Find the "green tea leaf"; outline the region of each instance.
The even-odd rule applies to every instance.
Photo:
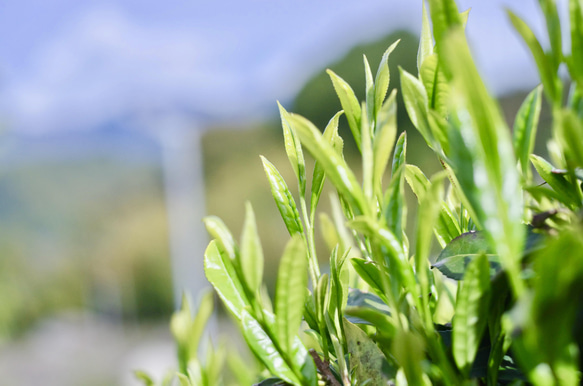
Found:
[[[316,127],[309,121],[301,116],[292,114],[290,119],[304,146],[309,150],[312,155],[322,166],[327,176],[339,192],[350,204],[353,210],[358,213],[367,214],[371,212],[362,190],[353,173],[347,165],[343,158],[328,141],[326,141]]]
[[[367,260],[360,258],[352,258],[351,261],[353,267],[360,277],[363,280],[370,286],[372,290],[376,292],[378,295],[384,299],[386,299],[385,292],[383,285],[383,281],[381,275],[382,274],[376,262]]]
[[[453,331],[452,335],[453,343],[453,355],[458,368],[467,376],[470,370],[478,349],[479,344],[485,329],[487,320],[488,307],[490,296],[490,280],[488,260],[485,255],[481,255],[471,262],[464,276],[464,279],[458,293],[453,322]]]
[[[553,104],[560,103],[561,96],[557,84],[558,80],[556,75],[553,71],[553,68],[535,35],[526,23],[512,12],[508,10],[507,12],[510,19],[515,28],[519,33],[529,48],[536,62],[543,86],[548,98]]]
[[[151,377],[146,373],[142,371],[136,370],[134,372],[135,379],[136,378],[142,382],[144,386],[155,386],[155,384]]]
[[[471,174],[457,176],[459,181],[464,181],[463,192],[470,201],[474,213],[479,204],[481,210],[477,212],[477,219],[487,232],[500,257],[503,268],[508,271],[512,281],[512,287],[519,294],[524,288],[518,272],[520,268],[518,262],[523,244],[522,217],[524,213],[521,186],[514,156],[510,133],[497,103],[489,94],[479,75],[471,56],[463,31],[457,30],[450,33],[444,43],[445,62],[452,72],[456,92],[454,96],[455,116],[452,120],[457,122],[463,141],[452,142],[452,146],[465,147],[472,165],[461,165],[456,162],[456,173],[467,167],[472,167]]]
[[[204,259],[204,267],[206,277],[213,286],[226,307],[237,319],[241,319],[241,313],[244,308],[250,306],[250,304],[244,292],[243,287],[236,274],[231,261],[228,257],[220,252],[217,246],[217,241],[213,240],[209,244],[205,252]]]
[[[315,163],[311,187],[310,212],[310,217],[313,217],[320,198],[321,193],[324,185],[325,177],[325,172],[320,162],[316,161]],[[323,138],[329,142],[339,155],[342,155],[343,146],[343,142],[338,133],[338,125],[339,117],[344,113],[341,111],[334,115],[334,116],[329,122],[323,134]]]
[[[372,146],[372,134],[370,124],[365,112],[366,107],[363,102],[362,109],[363,113],[361,119],[361,132],[362,136],[361,141],[362,166],[363,172],[363,190],[366,198],[371,202],[373,197],[374,157]]]
[[[579,89],[583,89],[583,67],[579,64],[583,63],[583,6],[580,0],[569,0],[569,13],[571,45],[571,56],[567,62],[571,76],[576,82]]]
[[[249,347],[267,368],[271,374],[275,375],[289,383],[296,385],[300,385],[299,380],[280,353],[268,334],[261,326],[257,320],[246,310],[242,310],[241,317],[241,323],[243,335]]]
[[[303,228],[297,208],[296,204],[291,193],[288,188],[282,176],[272,163],[268,161],[265,157],[261,156],[263,166],[271,187],[271,192],[283,220],[291,236],[303,232]]]
[[[462,26],[462,21],[457,6],[454,0],[429,0],[431,19],[433,26],[433,35],[438,47],[441,43],[443,37],[448,30],[452,28]]]
[[[306,187],[306,181],[305,162],[300,142],[290,125],[288,121],[289,113],[278,103],[281,119],[284,137],[284,142],[287,155],[289,160],[298,180],[300,195],[304,196]]]
[[[403,242],[403,229],[404,215],[406,211],[404,196],[404,164],[395,171],[393,175],[383,201],[383,217],[389,229],[395,236],[399,242]]]
[[[427,93],[421,81],[401,68],[399,68],[401,77],[401,88],[406,109],[410,119],[414,126],[421,134],[430,148],[435,150],[437,149],[435,141],[431,133],[428,122],[428,102]]]
[[[452,240],[460,235],[461,231],[455,218],[455,217],[445,202],[443,202],[441,208],[436,224],[434,226],[434,232],[442,248]],[[430,187],[431,183],[419,168],[414,165],[406,165],[405,172],[405,178],[408,184],[419,201],[420,201]]]
[[[382,105],[383,106],[386,95],[387,94],[390,82],[390,74],[389,70],[388,61],[389,56],[392,52],[396,48],[400,41],[400,38],[390,46],[384,53],[381,59],[377,72],[375,79],[375,94],[374,98],[375,102],[374,114],[375,120],[377,123],[376,128],[378,128],[379,114]]]
[[[227,227],[221,219],[215,216],[206,216],[203,220],[208,233],[216,240],[219,248],[226,253],[231,260],[235,263],[239,252],[237,246],[231,233]]]
[[[290,351],[294,339],[298,332],[301,323],[304,305],[305,293],[307,286],[307,277],[308,259],[304,242],[301,237],[297,236],[290,240],[286,247],[282,258],[280,264],[276,289],[275,306],[276,322],[279,342],[285,352]]]
[[[576,208],[581,206],[581,201],[577,192],[578,187],[566,179],[564,175],[552,172],[554,169],[552,165],[542,158],[536,155],[531,154],[530,159],[539,174],[558,194],[557,198],[566,205],[572,208]]]
[[[425,58],[424,62],[420,69],[420,78],[424,86],[427,93],[429,108],[434,110],[439,113],[440,116],[445,117],[447,112],[450,88],[444,73],[439,66],[439,61],[437,55],[435,54]]]
[[[427,57],[433,55],[433,50],[434,44],[429,19],[426,8],[425,1],[422,1],[422,28],[421,30],[419,47],[417,57],[417,68],[420,75],[421,69]]]
[[[329,69],[327,71],[332,81],[335,90],[338,96],[354,138],[359,150],[361,147],[360,139],[361,137],[360,129],[361,111],[360,104],[349,84]]]
[[[246,213],[241,240],[241,269],[249,290],[254,294],[258,294],[262,283],[264,259],[263,252],[257,229],[254,212],[250,203],[246,201]]]
[[[554,71],[557,71],[562,60],[562,44],[560,20],[555,0],[539,0],[545,19],[549,38],[551,46],[551,55],[549,55],[552,61],[552,66]]]
[[[583,121],[572,111],[568,109],[563,109],[555,113],[556,124],[556,131],[555,135],[563,149],[565,158],[567,162],[567,168],[572,169],[583,167]]]
[[[366,84],[365,99],[366,100],[364,110],[361,105],[361,117],[366,116],[367,120],[372,124],[375,120],[375,86],[369,62],[368,61],[366,55],[363,55],[363,59],[365,71],[365,80]]]
[[[529,155],[533,152],[534,148],[538,123],[540,115],[542,100],[541,96],[543,88],[539,86],[529,94],[521,106],[516,116],[513,131],[513,138],[514,150],[521,167],[523,177],[526,178],[529,174]]]
[[[490,276],[496,275],[501,269],[499,257],[490,245],[484,233],[480,231],[474,231],[465,233],[451,241],[441,252],[432,268],[436,268],[447,277],[456,280],[462,280],[464,275],[470,263],[480,256],[486,256],[490,265],[489,272]]]
[[[367,381],[373,385],[380,385],[387,382],[383,378],[382,367],[385,360],[384,355],[375,342],[372,341],[363,330],[343,318],[343,325],[346,337],[347,347],[349,353],[351,354],[349,359],[350,369],[353,370],[357,381],[361,384]]]
[[[377,115],[377,121],[376,132],[373,145],[374,159],[374,190],[377,196],[381,196],[382,186],[382,179],[386,169],[395,141],[397,129],[397,122],[396,115],[397,111],[396,98],[396,90],[393,90],[387,100],[383,105]]]

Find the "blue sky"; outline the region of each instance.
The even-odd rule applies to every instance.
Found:
[[[0,118],[9,129],[28,134],[45,134],[57,131],[90,130],[115,122],[131,126],[154,115],[183,115],[203,122],[238,122],[256,119],[276,111],[275,100],[289,102],[307,79],[317,71],[356,44],[374,39],[398,29],[406,28],[417,34],[420,28],[421,1],[405,0],[188,0],[157,1],[135,0],[106,1],[100,0],[19,0],[0,4],[0,105]],[[510,27],[504,12],[505,5],[527,19],[541,37],[542,23],[535,0],[459,0],[459,9],[472,8],[467,31],[480,67],[490,88],[498,94],[518,88],[532,88],[537,82],[536,73],[524,47]]]

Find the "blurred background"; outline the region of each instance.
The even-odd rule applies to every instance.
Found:
[[[367,55],[374,72],[385,49],[398,38],[402,41],[391,57],[391,89],[399,84],[397,65],[416,75],[416,57],[421,19],[421,1],[389,0],[259,0],[173,1],[127,0],[19,0],[0,4],[0,383],[12,385],[135,385],[131,371],[139,367],[157,375],[174,366],[172,343],[167,324],[183,289],[195,294],[207,285],[202,270],[202,257],[208,240],[200,219],[209,213],[221,217],[238,239],[246,201],[253,203],[266,258],[266,279],[270,286],[287,234],[272,200],[259,158],[261,153],[277,166],[289,182],[294,176],[284,153],[276,101],[323,127],[340,106],[324,68],[331,68],[352,85],[359,98],[364,98],[363,52]],[[459,0],[460,11],[472,7],[467,30],[479,68],[490,90],[500,99],[509,124],[526,93],[538,84],[535,66],[503,13],[506,6],[527,20],[544,43],[543,22],[535,0]],[[409,132],[408,159],[430,175],[439,167],[411,126],[400,101],[399,128]],[[546,120],[543,115],[537,152],[544,153]],[[353,144],[347,140],[347,158],[357,158]],[[347,135],[346,122],[341,121],[341,134]]]

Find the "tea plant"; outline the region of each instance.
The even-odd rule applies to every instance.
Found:
[[[252,207],[248,204],[241,240],[238,244],[220,219],[208,216],[204,222],[214,240],[207,246],[204,265],[206,276],[237,323],[248,346],[270,375],[258,385],[429,385],[496,384],[578,385],[581,379],[579,352],[583,342],[583,242],[581,222],[583,163],[583,1],[569,0],[571,50],[564,54],[557,7],[554,0],[540,0],[551,48],[545,51],[527,24],[509,10],[509,17],[531,52],[543,83],[530,93],[520,108],[511,131],[479,75],[472,58],[464,32],[469,12],[459,13],[454,0],[429,0],[429,11],[424,6],[417,75],[401,70],[401,91],[409,117],[444,169],[429,178],[416,166],[407,163],[407,134],[396,135],[396,88],[389,93],[390,75],[387,62],[398,41],[386,50],[375,76],[364,56],[366,99],[360,103],[349,85],[338,74],[328,71],[343,110],[332,118],[323,133],[305,118],[280,109],[286,152],[295,174],[299,195],[295,199],[275,165],[262,158],[272,194],[290,237],[280,262],[274,302],[267,295],[262,279],[263,257]],[[205,372],[192,354],[200,333],[185,326],[179,336],[180,380],[182,385],[218,384],[210,354]],[[532,154],[544,94],[550,106],[553,119],[548,160]],[[362,158],[362,182],[343,158],[343,141],[338,132],[338,120],[344,114]],[[320,271],[315,244],[316,230],[320,225],[332,247],[328,274]],[[316,221],[317,208],[326,179],[338,192],[332,199],[333,214]],[[418,197],[418,215],[413,234],[406,233],[406,185]],[[306,150],[316,161],[312,172],[308,173],[304,156]],[[559,78],[560,64],[566,64],[570,79]],[[189,311],[183,310],[172,321],[174,331],[179,317],[189,319]],[[441,250],[437,257],[431,255],[434,240]],[[569,97],[565,100],[563,90],[569,83]],[[531,172],[531,163],[542,181]],[[389,168],[388,185],[383,183]]]

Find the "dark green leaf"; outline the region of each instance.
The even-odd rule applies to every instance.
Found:
[[[383,378],[382,367],[385,360],[384,355],[375,343],[367,335],[364,331],[357,326],[343,318],[343,325],[346,337],[347,347],[349,354],[350,352],[349,362],[351,370],[353,370],[359,385],[367,381],[374,385],[380,385],[387,382]]]

